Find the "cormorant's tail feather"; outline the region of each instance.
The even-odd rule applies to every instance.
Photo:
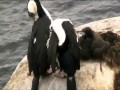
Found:
[[[33,77],[32,84],[32,86],[31,90],[38,90],[39,86],[39,78]]]
[[[67,90],[76,90],[76,85],[75,76],[71,77],[67,77]]]

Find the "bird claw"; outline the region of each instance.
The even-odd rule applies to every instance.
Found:
[[[62,78],[66,78],[67,75],[66,75],[64,71],[60,71],[54,75],[57,77]]]

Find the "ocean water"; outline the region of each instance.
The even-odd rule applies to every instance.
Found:
[[[0,90],[2,90],[2,89],[10,78],[11,75],[17,65],[26,54],[27,50],[28,43],[30,32],[31,34],[32,23],[29,19],[28,15],[27,14],[27,8],[26,10],[28,0],[0,0]],[[41,2],[44,6],[50,13],[53,18],[53,19],[60,18],[67,18],[71,19],[74,25],[77,26],[94,21],[103,19],[108,18],[115,17],[120,15],[120,0],[41,0]]]

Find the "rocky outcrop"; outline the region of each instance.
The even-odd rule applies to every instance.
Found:
[[[77,89],[80,90],[114,90],[114,79],[116,71],[115,70],[108,67],[106,63],[103,63],[102,66],[102,73],[100,70],[100,64],[101,63],[90,60],[86,62],[85,61],[81,61],[81,67],[79,71],[77,71],[76,75],[76,79]],[[18,65],[12,75],[10,79],[6,85],[3,90],[30,90],[31,86],[31,84],[33,76],[29,76],[27,75],[28,71],[28,65],[27,58],[26,55]],[[88,27],[90,27],[97,32],[101,32],[112,31],[118,34],[120,34],[120,17],[113,17],[115,18],[104,19],[106,20],[101,20],[93,22],[80,26],[77,27],[76,30],[78,33],[82,28],[90,26]],[[42,90],[66,90],[66,79],[62,79],[54,76],[54,74],[53,74],[49,76],[40,80],[39,89]]]

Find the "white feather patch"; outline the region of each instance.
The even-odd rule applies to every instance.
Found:
[[[65,42],[66,36],[65,32],[62,26],[62,23],[65,21],[69,21],[72,25],[72,22],[68,19],[57,19],[53,21],[50,26],[50,30],[52,27],[57,36],[59,40],[58,46],[59,45],[60,46]]]
[[[37,6],[34,0],[30,0],[28,3],[27,9],[28,7],[28,12],[36,14],[37,12]]]
[[[47,48],[49,48],[49,42],[52,34],[52,30],[50,30],[49,33],[49,37],[46,44]]]
[[[69,77],[70,82],[73,78],[74,77]]]
[[[35,44],[37,39],[35,37],[33,43]]]

